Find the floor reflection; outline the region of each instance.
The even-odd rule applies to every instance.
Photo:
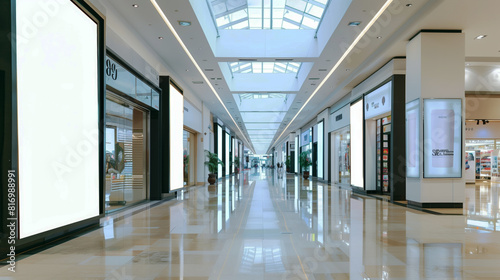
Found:
[[[182,190],[176,199],[123,219],[108,219],[100,229],[19,261],[15,279],[281,279],[498,279],[500,272],[500,233],[496,232],[499,212],[498,184],[467,185],[465,215],[434,215],[399,206],[375,199],[353,195],[350,190],[270,169],[255,169],[222,179],[212,186],[193,187]],[[0,276],[12,277],[4,266],[0,272]]]

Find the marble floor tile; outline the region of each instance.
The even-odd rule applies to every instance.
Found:
[[[281,177],[270,169],[260,173],[248,174],[243,172],[235,178],[221,180],[214,186],[202,186],[183,189],[175,200],[143,206],[141,212],[129,210],[123,218],[116,214],[103,218],[103,227],[20,260],[16,264],[17,271],[13,274],[4,267],[0,268],[0,279],[114,279],[150,279],[154,280],[175,279],[193,280],[210,279],[309,279],[361,280],[434,279],[500,279],[500,229],[499,184],[485,183],[466,186],[466,201],[461,215],[442,215],[423,212],[371,197],[352,194],[349,189],[310,180],[306,182],[292,174]],[[441,214],[460,214],[455,210],[439,210]]]

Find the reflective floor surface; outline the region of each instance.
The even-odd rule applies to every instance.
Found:
[[[464,209],[465,215],[433,215],[371,198],[355,196],[349,190],[313,181],[304,181],[295,175],[281,175],[269,169],[260,173],[254,170],[238,175],[237,179],[224,179],[214,186],[192,187],[179,194],[178,198],[116,221],[108,216],[102,228],[18,261],[16,273],[9,272],[5,266],[0,271],[0,279],[252,279],[360,279],[500,279],[499,192],[498,184],[485,183],[467,186],[467,198]]]

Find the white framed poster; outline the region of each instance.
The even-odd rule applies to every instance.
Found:
[[[420,99],[416,99],[406,104],[406,176],[412,178],[420,178],[420,111]]]
[[[424,99],[424,178],[462,178],[462,164],[463,160],[462,149],[462,99]]]

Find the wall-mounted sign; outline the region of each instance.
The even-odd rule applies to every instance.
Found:
[[[364,108],[365,112],[365,119],[369,119],[391,111],[391,102],[392,82],[388,82],[365,96]]]
[[[416,99],[406,104],[406,171],[407,177],[420,178],[420,100]]]
[[[307,130],[301,134],[301,146],[303,146],[309,144],[311,141],[310,133],[310,129]]]
[[[462,99],[424,99],[424,178],[462,178],[462,173]]]
[[[336,116],[335,119],[337,121],[343,120],[342,119],[342,114],[340,114]]]

